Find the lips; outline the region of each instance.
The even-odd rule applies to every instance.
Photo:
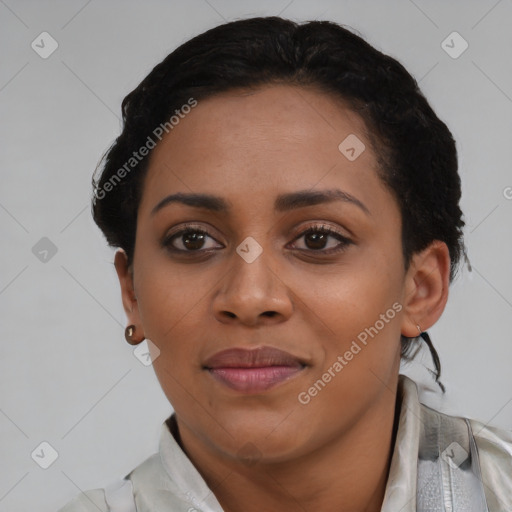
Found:
[[[295,376],[305,368],[305,363],[291,354],[272,347],[261,347],[256,349],[247,349],[237,348],[225,350],[217,353],[205,361],[204,367],[214,379],[235,390],[248,393],[255,393],[267,390]]]

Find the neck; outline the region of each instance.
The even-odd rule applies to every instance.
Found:
[[[321,510],[325,512],[355,511],[362,512],[379,512],[383,501],[398,423],[399,404],[395,385],[393,394],[386,390],[376,407],[366,412],[350,430],[322,447],[299,458],[279,463],[267,463],[263,461],[249,465],[220,456],[205,445],[177,419],[183,448],[214,493],[225,512],[259,512],[263,510]]]

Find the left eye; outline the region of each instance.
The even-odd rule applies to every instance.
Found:
[[[304,237],[305,248],[299,248],[299,250],[310,250],[318,252],[333,252],[343,249],[352,242],[340,233],[326,226],[314,226],[309,228],[294,240],[298,240]],[[326,247],[329,238],[338,240],[338,243],[335,243],[329,247]]]

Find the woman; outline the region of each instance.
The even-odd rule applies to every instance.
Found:
[[[498,511],[512,508],[512,434],[477,421],[444,415],[419,403],[415,382],[399,373],[400,362],[424,339],[432,353],[439,385],[440,363],[426,330],[441,317],[461,257],[465,254],[456,147],[450,131],[435,115],[412,78],[398,62],[376,50],[356,35],[331,22],[296,23],[275,17],[240,20],[217,27],[183,44],[160,63],[123,102],[124,130],[107,152],[101,176],[94,183],[93,215],[110,245],[119,248],[114,259],[128,321],[126,340],[133,345],[147,339],[157,377],[175,412],[163,424],[159,450],[119,482],[81,494],[61,511],[254,511],[269,510],[374,511]]]

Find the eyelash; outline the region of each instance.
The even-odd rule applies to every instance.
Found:
[[[301,232],[299,236],[295,237],[293,241],[298,240],[303,237],[313,233],[318,233],[331,236],[339,240],[340,244],[334,248],[317,250],[311,249],[296,249],[302,252],[310,252],[318,254],[329,255],[341,252],[347,249],[353,242],[349,239],[330,227],[323,224],[318,224],[309,227],[305,230]],[[191,256],[195,255],[209,253],[218,249],[207,249],[189,250],[177,249],[172,246],[172,241],[177,238],[186,234],[197,233],[207,236],[215,240],[209,232],[198,226],[190,224],[185,224],[184,228],[164,238],[162,246],[171,252],[177,254],[186,254]]]

